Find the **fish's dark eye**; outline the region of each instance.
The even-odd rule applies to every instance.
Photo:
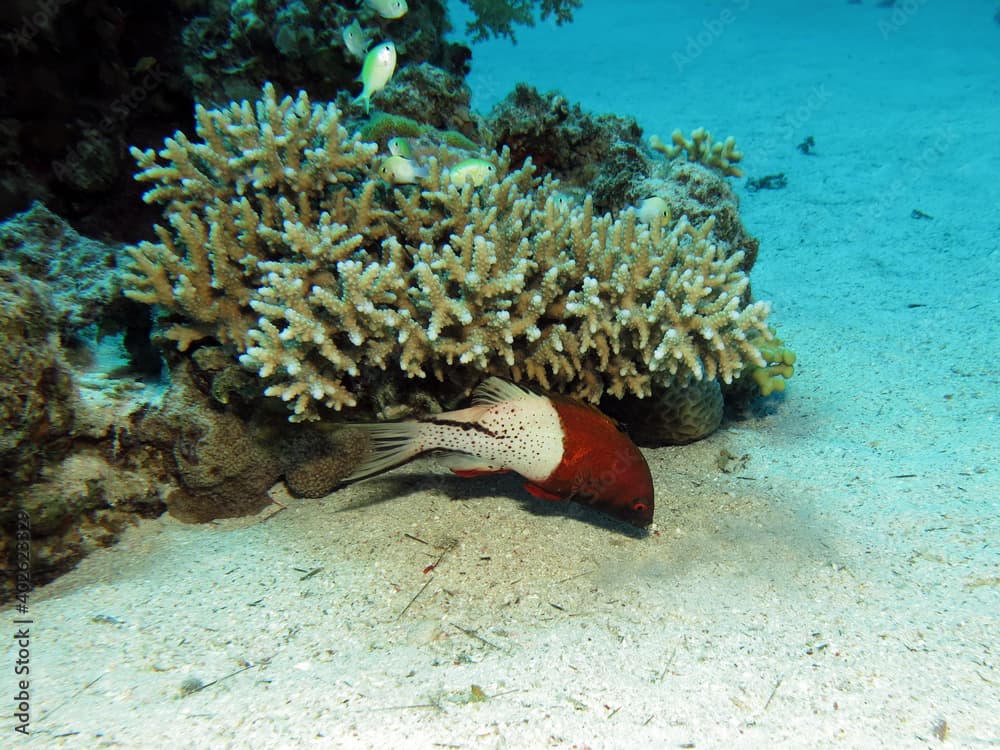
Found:
[[[647,504],[641,501],[635,501],[632,506],[632,510],[637,513],[645,513],[648,509]]]

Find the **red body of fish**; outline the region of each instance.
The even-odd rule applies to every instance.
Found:
[[[591,406],[560,397],[546,397],[495,377],[489,379],[475,391],[472,407],[411,421],[354,426],[368,433],[371,445],[370,454],[346,481],[359,480],[387,471],[428,452],[440,452],[442,462],[461,476],[513,471],[527,479],[526,489],[535,496],[551,500],[574,500],[641,527],[651,524],[654,509],[653,486],[649,468],[641,453],[615,422]]]

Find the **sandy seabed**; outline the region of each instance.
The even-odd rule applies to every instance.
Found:
[[[512,477],[459,480],[422,463],[313,502],[283,496],[258,517],[190,527],[166,517],[131,529],[118,546],[87,558],[74,572],[31,595],[31,726],[24,747],[225,748],[899,748],[1000,746],[1000,431],[1000,180],[1000,33],[989,1],[905,3],[895,10],[840,2],[613,2],[589,0],[572,25],[522,31],[516,48],[497,41],[476,46],[471,85],[483,110],[520,80],[563,93],[592,111],[635,115],[649,134],[698,127],[738,137],[749,177],[784,172],[786,189],[742,194],[744,221],[762,243],[753,277],[755,296],[774,301],[774,320],[799,357],[789,391],[696,445],[646,451],[657,488],[656,526],[638,537],[586,510],[531,500]],[[816,140],[815,156],[794,149],[808,134]],[[15,686],[12,665],[3,689],[8,708]]]

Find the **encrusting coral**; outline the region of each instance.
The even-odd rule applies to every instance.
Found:
[[[655,391],[650,399],[601,403],[613,417],[628,425],[629,436],[639,445],[652,446],[685,444],[704,438],[718,428],[723,418],[724,408],[723,394],[718,381],[709,379],[697,380],[691,376],[669,388]]]
[[[167,334],[183,350],[201,338],[219,341],[266,382],[266,393],[291,403],[294,421],[317,418],[323,408],[337,410],[358,405],[372,377],[453,379],[494,374],[597,401],[603,394],[649,396],[654,386],[689,377],[730,382],[748,365],[765,366],[757,344],[770,339],[767,302],[750,302],[742,254],[715,240],[712,217],[695,227],[684,216],[669,227],[639,223],[634,211],[595,217],[589,197],[579,206],[558,193],[557,180],[537,177],[530,161],[512,171],[508,154],[480,154],[497,166],[495,177],[481,187],[452,185],[450,168],[470,155],[443,146],[427,161],[428,175],[418,185],[390,187],[378,179],[378,147],[348,134],[334,105],[311,105],[305,93],[279,100],[269,84],[259,102],[196,110],[198,143],[177,132],[160,152],[132,150],[141,169],[136,179],[153,183],[144,200],[163,205],[168,227],[155,227],[159,241],[129,248],[134,263],[126,279],[128,297],[163,307],[175,321]]]

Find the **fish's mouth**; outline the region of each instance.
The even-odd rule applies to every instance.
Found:
[[[654,515],[654,506],[651,500],[635,499],[626,502],[590,497],[578,496],[574,499],[603,513],[640,528],[646,528],[652,524]]]
[[[653,523],[653,515],[651,513],[636,517],[631,515],[627,517],[623,516],[618,516],[627,522],[639,528],[647,528]]]
[[[638,528],[643,529],[647,528],[652,524],[653,520],[652,514],[637,515],[632,513],[610,513],[616,518]]]

